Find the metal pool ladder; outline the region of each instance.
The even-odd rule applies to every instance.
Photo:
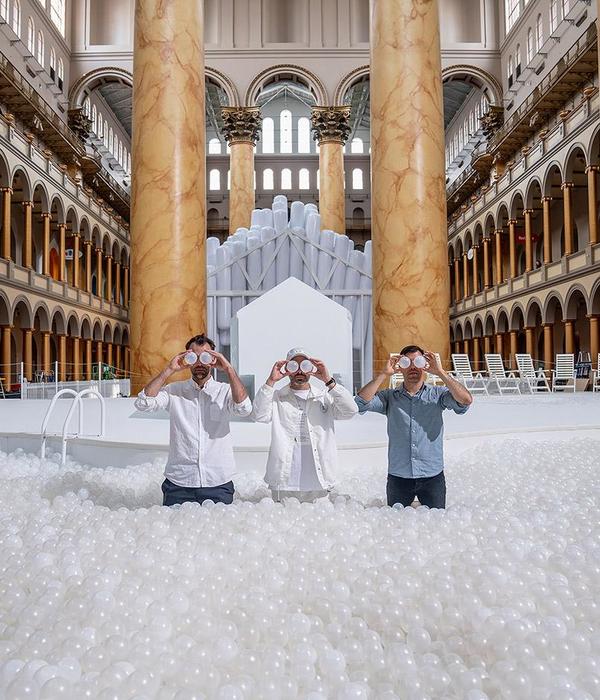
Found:
[[[67,441],[83,437],[104,437],[106,422],[106,416],[105,401],[102,395],[95,389],[88,388],[78,392],[72,389],[63,389],[56,393],[49,406],[44,418],[41,429],[41,460],[45,459],[47,437],[60,437],[62,441],[62,455],[61,464],[64,466],[66,462]],[[87,395],[97,397],[100,401],[100,429],[99,433],[92,433],[84,434],[83,429],[83,418],[84,410],[83,397]],[[50,417],[57,401],[62,395],[69,395],[73,397],[73,401],[68,412],[62,428],[62,432],[52,433],[47,430]],[[79,409],[78,414],[78,430],[74,432],[68,432],[69,424],[76,407]]]

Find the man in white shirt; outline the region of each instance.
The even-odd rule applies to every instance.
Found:
[[[170,441],[169,454],[165,470],[165,480],[162,485],[163,505],[169,506],[190,501],[201,503],[205,500],[232,504],[234,492],[232,478],[235,468],[230,430],[231,415],[246,416],[251,413],[252,407],[245,388],[234,369],[222,354],[215,352],[215,343],[203,334],[190,339],[186,345],[186,351],[175,356],[164,370],[148,383],[138,396],[134,405],[141,411],[168,410],[170,417]],[[173,374],[187,368],[191,373],[191,379],[164,385]],[[229,383],[217,382],[210,374],[214,366],[226,373]],[[192,366],[184,364],[184,357],[191,349],[199,358]],[[200,363],[200,354],[208,352],[215,360],[212,366]]]
[[[334,486],[337,469],[337,452],[334,429],[334,420],[343,420],[352,418],[358,410],[351,393],[333,380],[323,362],[310,356],[301,348],[293,348],[288,352],[286,360],[276,362],[266,382],[258,391],[254,399],[252,417],[257,422],[272,423],[271,442],[266,471],[265,480],[277,501],[291,495],[303,501],[312,501],[327,494]],[[289,376],[289,384],[281,389],[274,389],[275,382]],[[312,375],[326,385],[321,389],[311,386],[309,380]],[[311,370],[301,364],[307,360],[313,365]],[[287,367],[293,362],[291,372]]]

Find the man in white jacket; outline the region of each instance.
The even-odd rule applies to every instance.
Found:
[[[311,356],[302,348],[293,348],[288,353],[286,359],[276,362],[266,382],[258,391],[255,397],[251,417],[257,422],[272,423],[271,442],[266,471],[265,479],[276,500],[291,496],[303,501],[312,501],[327,494],[334,486],[337,472],[337,452],[334,429],[334,420],[345,420],[354,417],[358,409],[351,393],[332,378],[323,362]],[[280,389],[274,389],[275,382],[289,376],[289,384]],[[311,376],[322,381],[326,385],[322,388],[312,387],[309,381]],[[312,369],[307,369],[306,359],[312,365]]]

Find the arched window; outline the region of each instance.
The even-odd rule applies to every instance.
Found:
[[[292,113],[288,110],[283,110],[280,114],[280,153],[292,153]]]
[[[220,190],[220,171],[217,169],[211,169],[209,173],[209,190],[214,191]]]
[[[35,55],[35,27],[33,19],[29,16],[27,24],[27,47],[29,51],[32,55]]]
[[[0,17],[5,20],[8,20],[8,12],[9,8],[8,4],[8,0],[0,0]]]
[[[127,154],[127,172],[130,173],[131,173],[131,154],[129,151]]]
[[[109,146],[109,129],[107,120],[105,118],[103,128],[103,141],[106,148],[110,147]]]
[[[64,37],[65,33],[65,0],[50,0],[50,17],[52,21],[59,30]]]
[[[262,185],[264,190],[274,190],[274,174],[272,169],[268,168],[263,171],[263,181]]]
[[[352,139],[350,147],[350,154],[360,154],[364,153],[364,146],[363,141],[360,137],[356,137]]]
[[[97,134],[96,130],[97,122],[97,109],[96,105],[92,105],[91,113],[91,117],[92,125],[91,127],[96,134]]]
[[[310,148],[311,144],[310,137],[310,120],[304,116],[298,119],[298,153],[310,153]]]
[[[89,117],[90,113],[90,100],[87,96],[84,100],[83,105],[82,105],[85,116]]]
[[[56,74],[56,54],[53,46],[52,48],[51,46],[49,56],[49,65],[50,75],[53,81],[55,80]]]
[[[508,58],[507,69],[507,75],[509,83],[509,85],[511,85],[514,71],[514,60],[512,55],[511,54]]]
[[[281,190],[291,190],[292,186],[292,176],[290,168],[284,168],[281,172]]]
[[[306,190],[310,189],[310,174],[308,168],[303,168],[299,170],[299,190]]]
[[[357,190],[363,189],[363,172],[361,168],[354,168],[352,171],[352,189]]]
[[[110,128],[109,126],[108,137],[108,149],[111,153],[113,152],[114,144],[114,134],[112,126]]]
[[[527,33],[527,63],[531,62],[533,58],[535,53],[534,36],[533,30],[530,26]]]
[[[556,29],[558,25],[558,0],[551,0],[550,9],[550,32],[553,33]]]
[[[208,154],[221,154],[222,150],[221,143],[218,138],[210,138],[208,146]]]
[[[571,8],[571,0],[562,0],[562,13],[564,19],[569,13]]]
[[[521,45],[517,44],[516,48],[515,67],[516,73],[516,77],[520,77],[519,76],[521,72],[522,58]]]
[[[262,144],[262,153],[274,153],[274,120],[269,117],[262,120],[262,132],[261,136]]]
[[[44,36],[41,30],[39,30],[37,36],[37,41],[36,58],[38,62],[41,66],[45,66],[44,59]]]
[[[21,30],[21,11],[20,0],[13,0],[12,9],[11,27],[14,33],[20,36]]]
[[[544,43],[543,30],[543,19],[540,13],[537,18],[536,27],[536,48],[538,53],[541,49]]]
[[[63,61],[61,57],[60,56],[58,60],[57,73],[59,81],[61,81],[61,88],[62,86],[62,81],[64,81],[64,65]]]

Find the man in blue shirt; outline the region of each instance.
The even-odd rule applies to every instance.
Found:
[[[417,497],[420,503],[431,508],[445,508],[446,490],[443,456],[443,409],[451,409],[458,414],[466,413],[473,400],[471,393],[460,383],[443,370],[433,353],[424,351],[417,346],[411,345],[402,349],[400,357],[392,356],[383,371],[360,390],[355,399],[361,414],[369,410],[387,415],[387,428],[389,441],[387,495],[388,505],[399,503],[406,507]],[[402,373],[404,379],[403,388],[378,390],[382,383],[398,371]],[[424,384],[426,372],[439,377],[445,386],[441,387]],[[424,367],[416,366],[423,364],[423,356],[428,364]]]

